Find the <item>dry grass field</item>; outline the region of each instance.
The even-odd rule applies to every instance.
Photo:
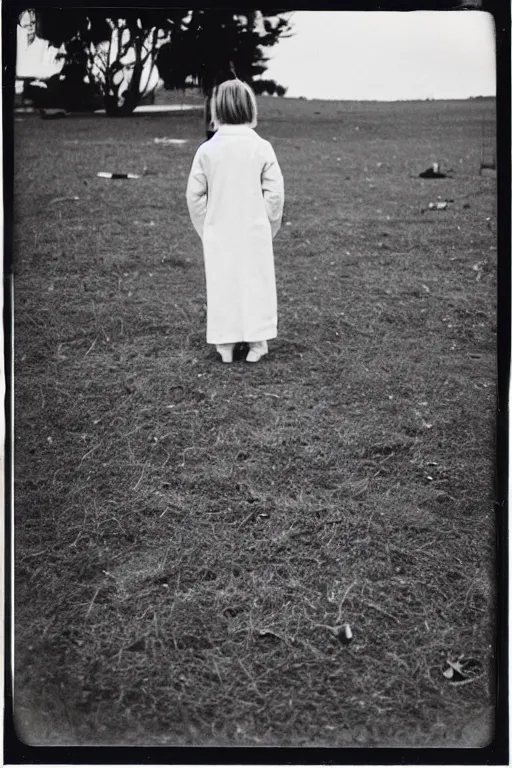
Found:
[[[484,746],[492,737],[494,687],[494,437],[496,362],[496,179],[479,175],[482,115],[494,120],[493,101],[361,104],[262,98],[258,131],[273,143],[286,181],[285,221],[275,243],[279,304],[279,336],[261,363],[223,365],[205,341],[205,289],[200,243],[188,220],[184,195],[191,159],[204,134],[199,114],[157,115],[118,120],[86,115],[47,122],[28,114],[15,121],[15,500],[16,716],[20,737],[32,744],[101,744],[273,746]],[[436,159],[453,177],[434,181],[417,178]],[[113,181],[96,177],[99,171],[142,173],[139,180]],[[342,644],[337,628],[348,622],[353,642]],[[187,139],[182,145],[154,143],[163,137]],[[449,200],[447,210],[428,210],[437,200]],[[460,662],[463,675],[443,675]]]

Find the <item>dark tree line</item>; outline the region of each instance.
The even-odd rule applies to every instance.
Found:
[[[101,100],[109,115],[127,115],[132,113],[146,90],[148,78],[156,68],[167,89],[181,89],[194,84],[207,96],[215,85],[235,75],[253,86],[257,93],[284,95],[285,89],[274,81],[262,78],[269,63],[265,51],[276,45],[280,39],[290,34],[289,20],[277,10],[257,11],[218,10],[132,9],[98,8],[83,9],[41,8],[36,11],[36,35],[58,48],[63,48],[64,67],[58,81],[71,98],[88,89],[90,99]]]

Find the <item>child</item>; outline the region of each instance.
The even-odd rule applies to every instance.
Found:
[[[283,178],[272,146],[253,130],[257,121],[257,108],[254,94],[247,84],[235,79],[226,81],[216,88],[212,100],[212,116],[217,131],[211,139],[200,146],[194,158],[187,186],[187,202],[191,220],[203,243],[207,298],[207,343],[215,344],[223,362],[232,363],[235,343],[249,342],[248,362],[256,362],[268,352],[268,340],[277,337],[277,301],[272,240],[280,228],[284,202]]]

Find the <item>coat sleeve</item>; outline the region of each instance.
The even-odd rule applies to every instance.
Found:
[[[269,144],[265,156],[261,179],[262,190],[268,216],[270,221],[272,233],[272,237],[275,237],[281,227],[284,203],[284,183],[282,173],[280,168],[274,150]]]
[[[198,234],[202,238],[203,229],[207,206],[208,196],[208,191],[207,178],[204,169],[204,162],[201,150],[199,149],[194,158],[188,180],[186,194],[187,205],[192,223]]]

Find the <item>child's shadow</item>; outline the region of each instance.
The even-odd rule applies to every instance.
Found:
[[[245,360],[246,357],[249,350],[249,344],[246,342],[241,342],[236,344],[233,353],[233,360],[238,361]]]

